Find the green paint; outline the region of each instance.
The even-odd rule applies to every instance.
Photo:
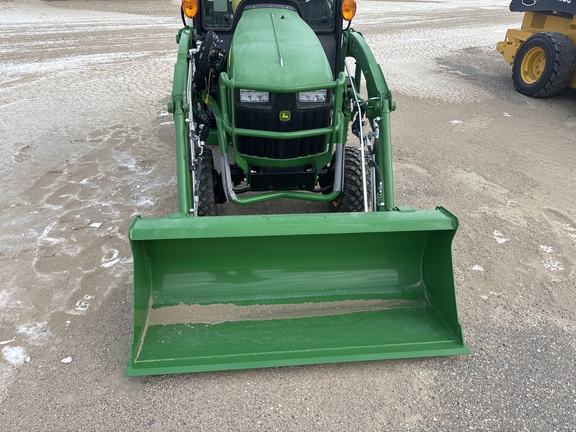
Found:
[[[256,84],[265,88],[290,89],[296,84],[301,87],[326,88],[333,80],[330,66],[319,41],[312,29],[293,11],[271,8],[245,10],[235,30],[230,51],[231,55],[229,77],[239,83]]]

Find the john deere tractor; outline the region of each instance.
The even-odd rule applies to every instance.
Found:
[[[513,0],[510,4],[510,11],[525,12],[521,29],[508,29],[505,40],[497,44],[497,49],[513,68],[512,75],[514,86],[518,92],[531,97],[547,97],[555,95],[567,87],[576,88],[576,77],[574,73],[576,59],[574,46],[576,42],[576,1],[566,0]]]
[[[169,110],[174,116],[179,210],[163,218],[136,218],[128,230],[134,258],[134,330],[127,376],[457,354],[468,354],[457,314],[450,245],[459,220],[443,208],[419,211],[407,206],[395,206],[393,192],[390,117],[395,105],[381,70],[364,38],[349,25],[356,12],[356,0],[183,0],[181,11],[184,27],[177,33],[178,51]],[[326,202],[325,212],[314,214],[290,214],[217,216],[218,205],[245,205],[279,199]],[[355,145],[347,145],[349,131],[358,138]]]

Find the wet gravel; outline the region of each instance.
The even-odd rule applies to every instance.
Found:
[[[460,318],[472,355],[463,356],[131,378],[123,377],[131,339],[132,265],[126,232],[134,215],[159,216],[176,210],[173,127],[166,109],[176,48],[174,36],[179,26],[178,1],[134,0],[0,1],[0,145],[6,157],[0,160],[0,279],[0,429],[12,431],[87,430],[211,430],[564,431],[576,431],[576,216],[575,177],[576,147],[575,91],[569,91],[549,100],[528,99],[513,91],[510,68],[493,48],[508,28],[518,25],[521,16],[508,12],[507,4],[493,0],[474,5],[462,0],[429,2],[362,0],[354,27],[364,33],[380,63],[399,106],[392,116],[396,203],[427,210],[441,204],[459,217],[460,226],[452,247]],[[283,201],[278,208],[269,203],[254,208],[255,212],[318,211],[317,206]],[[237,210],[228,203],[219,214],[234,214]]]

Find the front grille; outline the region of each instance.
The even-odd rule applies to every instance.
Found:
[[[252,106],[245,104],[235,104],[235,126],[241,128],[268,131],[289,132],[326,127],[330,125],[331,117],[331,105],[320,106],[300,109],[296,106],[296,94],[276,94],[271,96],[270,106],[267,107],[259,104]],[[287,159],[322,153],[326,151],[327,140],[325,135],[305,138],[275,140],[277,139],[236,136],[236,145],[239,152],[246,155],[260,157],[278,159]],[[280,115],[281,111],[289,111],[291,117],[289,121],[280,121]]]

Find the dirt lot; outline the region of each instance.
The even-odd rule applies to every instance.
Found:
[[[392,117],[396,203],[427,210],[441,204],[459,217],[461,225],[452,247],[460,317],[472,355],[464,356],[133,378],[123,377],[131,336],[131,256],[126,231],[134,215],[161,216],[177,209],[172,122],[166,111],[176,48],[174,36],[180,25],[177,1],[0,0],[0,145],[5,156],[0,161],[0,279],[0,425],[9,431],[90,430],[384,430],[395,431],[452,430],[576,431],[576,172],[576,91],[567,91],[553,99],[539,100],[522,97],[513,88],[510,68],[494,49],[509,27],[517,27],[522,16],[508,12],[508,1],[441,0],[434,2],[360,0],[354,27],[365,35],[379,60],[399,107]],[[282,208],[316,212],[315,207],[281,203]],[[221,212],[235,212],[228,203]]]

